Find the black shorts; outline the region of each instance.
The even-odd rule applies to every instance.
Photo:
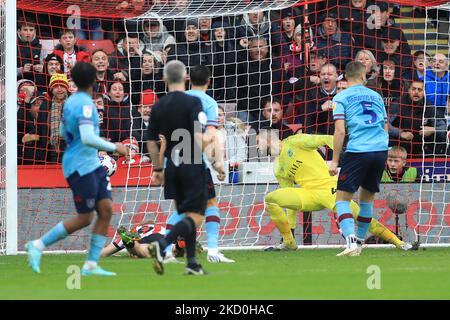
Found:
[[[103,199],[112,199],[110,180],[104,168],[100,167],[94,171],[81,177],[76,171],[66,179],[72,191],[76,209],[78,213],[89,213],[94,210],[97,202]]]
[[[165,236],[159,233],[154,233],[142,238],[139,241],[138,239],[138,243],[143,244],[148,244],[155,241],[159,241],[161,239]]]
[[[206,199],[210,200],[216,198],[215,186],[213,180],[212,176],[211,171],[208,167],[207,169],[208,181],[207,180],[208,188],[208,198]]]
[[[337,189],[343,191],[354,193],[361,187],[373,193],[379,192],[379,185],[386,165],[387,155],[387,151],[380,151],[376,152],[354,153],[346,152],[342,158],[341,169],[339,175]]]
[[[203,164],[182,164],[178,167],[175,167],[171,161],[168,161],[165,173],[165,180],[164,193],[166,199],[174,199],[176,204],[177,210],[179,214],[190,212],[198,213],[204,215],[206,208],[208,197],[208,176],[206,168]]]

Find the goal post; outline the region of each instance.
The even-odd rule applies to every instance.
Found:
[[[16,96],[17,78],[16,63],[17,59],[16,48],[16,2],[3,0],[0,3],[0,19],[1,23],[0,38],[1,73],[0,114],[1,129],[0,134],[0,177],[1,181],[0,200],[1,204],[0,231],[0,254],[4,253],[12,255],[17,253],[18,238],[17,189],[17,137],[16,133],[17,127],[16,106],[17,94]]]
[[[0,207],[0,254],[12,254],[23,249],[27,240],[36,238],[55,224],[75,212],[71,193],[61,173],[60,158],[30,159],[24,152],[33,142],[26,145],[16,138],[18,120],[16,60],[20,52],[16,52],[16,1],[19,18],[32,17],[36,22],[43,60],[58,45],[60,31],[66,28],[80,30],[87,39],[77,41],[91,55],[98,49],[103,49],[108,58],[111,78],[98,81],[105,119],[116,120],[118,127],[106,127],[104,137],[116,142],[135,136],[141,151],[144,145],[143,127],[135,127],[139,121],[145,122],[143,103],[151,105],[165,94],[166,89],[160,75],[164,62],[173,59],[185,60],[188,68],[198,62],[210,65],[213,76],[210,93],[223,108],[226,118],[223,126],[234,158],[228,158],[226,183],[217,183],[216,191],[221,212],[220,247],[229,249],[244,248],[258,249],[278,242],[281,238],[264,207],[264,194],[279,188],[272,169],[273,162],[256,143],[256,132],[244,126],[246,121],[259,130],[274,123],[276,106],[272,107],[263,120],[263,101],[268,97],[270,102],[280,101],[288,128],[293,131],[306,129],[308,125],[319,127],[321,120],[305,108],[310,93],[319,91],[319,86],[307,87],[297,85],[317,76],[317,71],[307,73],[312,67],[311,59],[321,59],[331,51],[328,43],[318,52],[316,40],[321,17],[329,11],[349,10],[342,1],[332,0],[315,1],[275,0],[170,0],[147,1],[23,0],[12,1],[0,0],[2,7],[0,18],[0,44],[2,68],[7,74],[0,74],[1,82],[5,85],[6,103],[0,98],[0,121],[9,138],[0,140]],[[407,165],[416,168],[423,176],[421,183],[384,183],[375,203],[375,215],[393,231],[398,231],[408,241],[420,240],[428,245],[450,245],[450,202],[448,154],[433,154],[426,156],[413,152],[408,155]],[[148,219],[162,225],[174,209],[174,203],[164,199],[162,188],[150,182],[152,165],[144,162],[121,166],[112,178],[114,205],[114,212],[108,236],[112,238],[118,225],[130,226]],[[439,17],[439,12],[449,12],[443,0],[388,1],[391,10],[398,3],[403,8],[390,14],[405,32],[414,52],[424,47],[431,52],[442,51],[449,34]],[[310,214],[297,213],[296,239],[298,243],[311,244],[310,248],[338,246],[344,244],[332,212],[323,210]],[[214,30],[224,26],[230,38],[230,50],[215,51],[210,47],[202,47],[190,55],[183,52],[189,45],[185,37],[186,28],[177,22],[191,23],[191,29],[202,29],[200,19],[213,17]],[[294,8],[290,14],[295,19],[296,31],[301,33],[301,45],[297,47],[294,42],[286,45],[288,54],[281,54],[282,16],[281,9]],[[87,249],[89,234],[88,229],[75,233],[48,250],[78,251]],[[255,26],[256,33],[268,25],[275,27],[258,39],[240,27],[246,27],[243,15],[263,10],[264,18]],[[168,30],[161,47],[141,44],[146,38],[144,27],[150,30],[156,23]],[[137,36],[139,58],[128,55],[116,56],[124,50],[123,38]],[[127,100],[113,101],[110,87],[116,77],[127,79],[121,83]],[[263,56],[261,63],[251,63],[248,51],[239,40],[244,33],[252,42],[252,59]],[[45,146],[40,145],[33,151],[48,154],[53,151],[50,143]],[[426,14],[425,18],[415,16],[412,5],[419,6]],[[405,210],[396,210],[400,197],[408,202]],[[124,2],[137,3],[119,9],[115,6]],[[112,108],[119,108],[119,116],[108,114]],[[206,240],[204,227],[199,234],[200,242]],[[437,12],[436,27],[429,23]],[[311,4],[309,13],[304,10],[307,4]],[[209,36],[215,36],[210,25]],[[314,48],[303,53],[301,48]],[[198,60],[189,60],[198,53]],[[200,45],[202,35],[195,42]],[[63,61],[63,73],[67,63]],[[387,93],[397,90],[388,88]]]

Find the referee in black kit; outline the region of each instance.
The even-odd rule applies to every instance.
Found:
[[[164,238],[156,242],[152,242],[149,247],[149,252],[154,261],[154,270],[160,275],[164,274],[163,261],[163,252],[166,246],[174,242],[180,237],[184,238],[186,245],[187,265],[185,274],[196,275],[202,275],[206,274],[201,265],[197,263],[195,255],[196,251],[196,229],[202,224],[207,203],[207,170],[203,161],[202,152],[208,145],[213,142],[213,138],[207,138],[202,134],[207,122],[206,114],[202,110],[201,102],[198,98],[185,94],[186,68],[182,62],[175,60],[165,64],[163,74],[169,93],[158,101],[153,107],[151,113],[147,146],[153,163],[152,181],[164,185],[165,199],[174,199],[179,214],[185,214],[186,218],[177,223]],[[164,136],[167,142],[165,153],[167,160],[166,168],[160,163],[158,142],[160,133]]]

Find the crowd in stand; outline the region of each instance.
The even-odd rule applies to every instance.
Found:
[[[326,7],[333,1],[325,1],[316,5],[308,14],[300,7],[284,9],[278,12],[253,12],[239,16],[180,19],[161,19],[156,17],[137,21],[127,20],[126,24],[93,18],[82,19],[81,30],[54,27],[46,38],[52,38],[58,29],[58,44],[51,50],[43,50],[40,23],[27,12],[18,12],[17,34],[18,38],[17,76],[18,104],[18,164],[38,164],[59,163],[65,146],[59,134],[62,107],[68,96],[77,90],[70,78],[71,68],[79,61],[91,62],[97,71],[94,98],[100,116],[101,136],[113,142],[125,142],[140,156],[135,159],[124,159],[136,163],[147,162],[145,140],[152,105],[167,92],[162,76],[162,68],[167,61],[179,59],[189,67],[200,64],[211,68],[212,78],[209,94],[220,103],[219,122],[228,161],[240,163],[251,159],[248,150],[251,132],[255,133],[264,128],[278,129],[280,138],[294,134],[297,129],[311,134],[333,134],[332,98],[347,86],[342,70],[349,61],[356,60],[365,64],[367,72],[367,86],[383,95],[389,119],[390,144],[404,147],[410,156],[445,155],[448,151],[450,120],[450,82],[448,57],[440,53],[430,55],[425,50],[412,53],[404,34],[395,21],[386,2],[376,1],[379,10],[367,10],[372,3],[365,0],[348,0],[348,3]],[[113,52],[101,48],[88,49],[78,44],[79,39],[114,40]]]

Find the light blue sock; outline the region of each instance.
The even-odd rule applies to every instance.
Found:
[[[107,237],[99,234],[92,233],[92,234],[88,256],[87,261],[98,262],[100,258],[100,254],[102,249],[106,243]]]
[[[217,249],[218,247],[219,230],[220,224],[220,215],[219,208],[215,206],[212,206],[207,208],[205,214],[205,224],[207,239],[207,243],[208,249]]]
[[[336,204],[336,208],[338,216],[338,220],[344,237],[348,238],[347,237],[355,234],[354,222],[350,207],[350,202],[346,201],[337,201]]]
[[[358,225],[357,234],[357,238],[360,240],[365,240],[368,229],[369,229],[373,214],[373,202],[360,202],[360,210],[359,215],[357,219],[357,227]]]
[[[60,222],[55,226],[51,229],[44,235],[40,239],[42,242],[46,247],[53,244],[62,239],[66,238],[68,234],[63,224],[63,222]]]
[[[181,214],[181,215],[176,211],[174,211],[167,221],[166,224],[166,230],[167,228],[166,234],[168,234],[171,230],[172,227],[185,218],[185,214]],[[171,252],[174,245],[175,244],[169,244],[164,250],[165,253]]]

